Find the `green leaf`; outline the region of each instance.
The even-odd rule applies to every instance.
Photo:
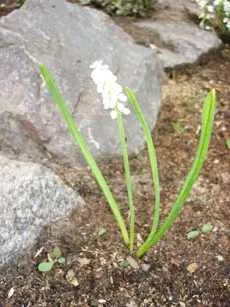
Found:
[[[38,267],[38,270],[41,272],[48,272],[52,270],[54,263],[53,261],[48,261],[50,262],[41,262]]]
[[[69,110],[67,105],[60,92],[51,74],[44,64],[40,64],[40,71],[45,81],[49,91],[62,116],[75,143],[79,147],[82,154],[86,162],[90,168],[98,183],[108,203],[120,230],[125,243],[127,246],[129,243],[129,236],[126,225],[119,206],[114,197],[105,179],[94,158],[86,142],[76,124],[74,119]]]
[[[160,218],[160,184],[158,167],[157,158],[156,152],[152,137],[151,130],[146,119],[139,103],[133,90],[129,89],[130,88],[125,88],[125,92],[128,98],[129,102],[132,106],[135,112],[136,117],[140,124],[142,128],[147,145],[148,153],[148,157],[150,162],[152,177],[153,185],[153,189],[155,197],[155,204],[153,205],[152,222],[152,227],[150,235],[152,237],[155,233],[158,227],[159,222]]]
[[[181,123],[177,122],[173,122],[172,125],[173,129],[177,132],[175,133],[182,134],[184,131],[184,127]]]
[[[59,259],[58,257],[58,263],[63,264],[65,263],[65,258],[64,257],[60,257]]]
[[[203,225],[201,230],[203,234],[204,233],[208,233],[212,231],[213,227],[210,223],[205,224]]]
[[[187,233],[187,239],[189,240],[193,240],[197,238],[200,234],[200,230],[193,230]]]
[[[209,92],[209,93],[205,99],[201,119],[202,124],[201,127],[201,133],[199,142],[197,150],[194,161],[190,170],[188,174],[183,183],[178,196],[169,213],[160,227],[157,231],[155,235],[152,236],[151,233],[146,240],[138,250],[136,254],[138,258],[142,257],[151,247],[161,240],[161,239],[167,232],[172,226],[178,217],[183,207],[185,202],[189,195],[192,189],[193,185],[197,180],[201,170],[206,158],[211,137],[216,107],[216,93],[214,89]]]
[[[227,139],[225,143],[226,143],[227,150],[228,148],[230,151],[230,139]]]
[[[54,259],[60,258],[61,256],[61,251],[59,247],[55,247],[52,251],[51,253],[51,257]]]

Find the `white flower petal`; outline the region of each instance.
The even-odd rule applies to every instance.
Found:
[[[117,105],[120,111],[125,114],[129,114],[131,112],[121,103],[127,101],[127,96],[123,93],[123,89],[121,85],[117,83],[117,77],[109,70],[108,66],[103,64],[104,63],[100,60],[96,61],[89,67],[93,69],[93,70],[91,74],[91,77],[94,83],[96,84],[97,88],[97,92],[102,95],[102,100],[104,107],[104,109],[112,109],[111,116],[112,118],[116,118],[117,114],[116,115],[115,109]]]
[[[123,110],[123,114],[127,115],[130,114],[130,110],[128,108],[124,108]]]
[[[89,67],[92,69],[94,69],[102,65],[103,61],[102,63],[102,60],[96,60],[96,61],[92,63]]]
[[[112,119],[116,119],[117,117],[117,112],[114,110],[110,112],[111,117]]]
[[[118,97],[119,100],[123,102],[126,102],[128,100],[126,95],[124,93],[120,93]]]
[[[130,110],[123,105],[122,103],[118,103],[117,106],[118,110],[124,114],[126,115],[130,114]]]

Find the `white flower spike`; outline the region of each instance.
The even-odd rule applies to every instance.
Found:
[[[97,92],[102,95],[102,100],[104,107],[104,109],[108,109],[112,110],[110,113],[112,119],[117,119],[117,113],[116,108],[121,112],[126,115],[130,113],[129,109],[125,107],[123,103],[127,101],[127,97],[123,92],[122,86],[117,83],[117,78],[109,69],[108,65],[104,65],[102,61],[98,60],[93,63],[90,67],[92,70],[91,77],[93,81],[97,87]]]

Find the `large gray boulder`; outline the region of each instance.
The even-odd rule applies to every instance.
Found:
[[[80,196],[70,188],[66,186],[54,173],[39,164],[20,162],[0,156],[0,213],[0,266],[5,264],[14,259],[19,255],[23,254],[24,250],[30,247],[35,243],[36,239],[44,226],[56,220],[69,214],[75,208],[83,206],[84,202]]]
[[[162,72],[159,60],[151,49],[136,45],[130,37],[111,21],[107,15],[94,9],[86,8],[60,0],[27,0],[22,8],[13,12],[9,15],[0,19],[0,117],[6,118],[10,116],[15,124],[13,125],[14,133],[0,125],[0,134],[3,141],[11,150],[17,158],[30,159],[34,161],[40,161],[40,146],[63,162],[68,162],[74,165],[82,164],[82,159],[66,129],[65,124],[46,89],[39,73],[38,63],[44,63],[53,74],[81,131],[85,137],[95,157],[104,157],[119,154],[119,149],[116,122],[111,120],[109,113],[104,111],[102,103],[97,97],[96,88],[90,78],[90,64],[96,60],[102,59],[118,77],[120,84],[133,88],[137,94],[149,124],[153,129],[160,106],[160,84]],[[135,153],[144,147],[144,139],[140,128],[133,113],[125,118],[129,143],[130,153]],[[39,146],[29,146],[33,142],[38,142]],[[21,132],[16,131],[20,126]]]

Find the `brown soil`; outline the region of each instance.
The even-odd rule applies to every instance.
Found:
[[[43,232],[33,250],[16,265],[6,268],[0,276],[0,306],[8,307],[35,306],[69,306],[102,306],[133,307],[137,306],[222,307],[230,307],[230,228],[230,152],[225,143],[230,136],[230,48],[226,45],[221,53],[212,58],[207,64],[174,73],[162,90],[163,102],[158,122],[153,134],[159,159],[162,191],[162,216],[166,215],[177,194],[178,189],[192,161],[198,138],[197,134],[202,106],[202,101],[208,89],[215,87],[218,92],[219,100],[213,136],[207,161],[200,177],[179,219],[167,236],[145,256],[143,260],[133,264],[131,260],[127,263],[128,251],[122,243],[111,213],[103,197],[87,171],[78,172],[72,169],[59,168],[58,172],[65,181],[82,195],[87,205],[84,210],[74,212],[70,218],[48,227]],[[137,229],[139,241],[145,237],[151,220],[151,208],[153,199],[149,165],[145,150],[131,160],[131,164],[135,185],[135,199],[137,207]],[[127,214],[127,200],[122,177],[123,173],[122,165],[118,159],[99,163],[123,209]],[[47,254],[55,246],[59,246],[66,259],[66,265],[57,265],[50,273],[42,274],[36,269],[39,262],[47,259]],[[203,234],[193,241],[187,240],[186,233],[207,223],[211,223],[214,227],[211,233]],[[68,281],[67,274],[72,269],[79,284],[75,286]],[[180,124],[180,131],[175,130],[173,123]],[[37,251],[42,248],[41,253],[35,258]],[[104,228],[106,233],[101,233]]]

